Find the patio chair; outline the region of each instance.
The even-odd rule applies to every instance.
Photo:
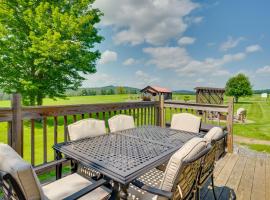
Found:
[[[89,180],[75,173],[67,176],[59,180],[53,182],[46,185],[42,186],[39,181],[36,174],[31,165],[26,162],[9,146],[5,144],[0,144],[0,186],[3,190],[4,194],[4,199],[21,200],[35,200],[39,199],[44,200],[75,199],[85,200],[86,199],[98,200],[99,199],[109,199],[110,193],[101,186],[107,182],[107,181],[103,179],[99,180],[100,181]]]
[[[184,131],[196,133],[199,133],[201,124],[201,118],[196,116],[189,113],[181,113],[179,114],[174,114],[172,118],[171,125],[171,129],[183,130]]]
[[[125,115],[119,114],[121,115],[116,115],[111,118],[108,120],[110,131],[111,132],[115,132],[132,128],[135,128],[135,124],[134,121],[133,116]]]
[[[84,119],[76,122],[72,124],[68,125],[68,129],[69,137],[71,141],[80,139],[88,137],[93,137],[106,134],[106,130],[105,123],[103,120],[91,119]]]
[[[194,138],[189,141],[181,148],[177,152],[173,154],[170,160],[164,173],[158,169],[154,169],[144,175],[137,180],[133,181],[133,186],[129,189],[130,195],[138,199],[145,199],[168,200],[166,199],[180,200],[194,198],[196,195],[196,187],[197,179],[200,171],[200,167],[203,158],[211,148],[204,139],[200,138]]]
[[[88,137],[93,137],[102,135],[106,134],[106,131],[105,122],[106,121],[89,118],[91,119],[86,119],[78,121],[68,126],[68,131],[70,140],[72,141],[85,138]],[[88,167],[86,167],[81,164],[80,164],[73,160],[71,160],[72,170],[80,173],[87,177],[99,179],[101,176],[101,174],[95,170]]]
[[[244,123],[246,120],[246,118],[247,112],[245,108],[238,108],[236,114],[235,119],[240,122]]]
[[[209,143],[215,141],[216,151],[216,157],[215,155],[216,160],[217,160],[224,155],[226,151],[225,152],[226,146],[226,140],[227,132],[225,132],[219,127],[213,127],[208,131],[204,137]]]
[[[206,154],[202,161],[201,168],[198,179],[197,184],[197,194],[196,196],[198,200],[200,199],[200,190],[203,188],[210,178],[211,178],[211,184],[213,195],[215,200],[217,199],[216,196],[214,188],[214,175],[213,175],[215,164],[218,147],[217,149],[217,142],[214,140],[212,140],[211,143],[211,147],[210,151]]]

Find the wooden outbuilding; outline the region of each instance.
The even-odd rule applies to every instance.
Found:
[[[225,89],[223,88],[204,87],[203,87],[197,87],[195,88],[196,92],[196,103],[209,104],[223,104],[224,102],[224,97]]]
[[[155,86],[148,86],[144,88],[139,92],[143,93],[143,99],[147,99],[146,97],[150,98],[149,99],[149,100],[153,99],[157,96],[162,95],[164,96],[164,100],[171,100],[172,98],[172,91],[166,88]]]

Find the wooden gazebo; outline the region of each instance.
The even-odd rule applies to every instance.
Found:
[[[196,92],[196,103],[209,104],[223,104],[224,100],[224,96],[225,90],[224,88],[220,88],[206,87],[197,87],[195,88]]]
[[[143,88],[140,92],[144,94],[149,94],[153,97],[160,95],[164,95],[164,100],[168,100],[170,99],[171,101],[172,97],[172,91],[166,88],[164,88],[156,86],[148,86],[144,88]]]

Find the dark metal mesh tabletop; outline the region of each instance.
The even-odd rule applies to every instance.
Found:
[[[204,135],[199,133],[198,134],[184,131],[177,130],[155,126],[142,126],[142,127],[120,131],[119,134],[129,135],[131,137],[135,137],[144,139],[154,141],[158,143],[170,145],[177,146],[181,147],[183,144],[192,138],[196,136],[198,137],[202,137]]]
[[[67,156],[77,160],[88,166],[97,170],[101,173],[108,176],[113,179],[122,183],[128,183],[150,169],[161,164],[169,158],[171,154],[181,147],[184,143],[197,135],[185,132],[181,133],[178,131],[169,129],[152,126],[131,129],[102,136],[87,138],[81,140],[54,145],[54,148]]]

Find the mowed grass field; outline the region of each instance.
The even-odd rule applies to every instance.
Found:
[[[248,98],[242,98],[239,103],[235,104],[235,110],[240,107],[243,107],[247,109],[247,116],[248,120],[253,121],[253,123],[247,124],[234,124],[234,134],[257,139],[270,140],[270,103],[261,99],[259,95],[255,95]],[[44,100],[44,105],[59,105],[82,104],[107,103],[112,102],[122,102],[138,100],[139,95],[113,95],[91,96],[69,97],[65,99],[59,99],[55,100],[47,99]],[[42,123],[36,122],[35,131],[35,165],[43,163],[43,134]],[[30,125],[29,121],[24,121],[24,158],[30,162],[31,159],[30,148],[31,150]],[[48,118],[48,125],[47,129],[48,133],[47,138],[47,143],[48,155],[47,160],[49,161],[54,159],[54,154],[52,148],[51,148],[54,142],[53,139],[54,125],[53,118]],[[58,136],[57,141],[60,142],[64,141],[64,128],[63,117],[58,117]],[[0,123],[0,142],[7,143],[7,123],[3,122],[4,123]],[[0,101],[0,107],[10,107],[10,101]],[[183,100],[186,95],[174,95],[174,99],[179,100]],[[195,95],[188,95],[191,101],[195,101]],[[68,124],[73,122],[71,115],[68,119]],[[80,119],[79,115],[77,119]]]

